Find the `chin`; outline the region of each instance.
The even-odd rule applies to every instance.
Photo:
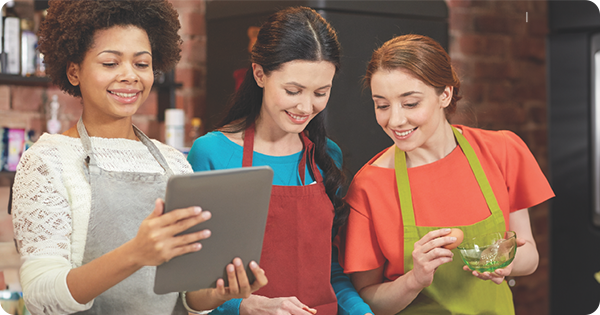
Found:
[[[404,142],[400,143],[398,141],[394,141],[394,145],[400,149],[400,150],[405,152],[409,152],[415,149],[415,147],[409,143]]]
[[[289,128],[288,127],[286,131],[289,133],[298,133],[298,134],[304,131],[307,125],[308,124],[303,124],[305,125],[297,125]]]

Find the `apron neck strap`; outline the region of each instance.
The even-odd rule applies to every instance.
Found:
[[[481,164],[473,148],[468,142],[462,133],[458,131],[458,129],[452,126],[453,131],[456,139],[463,152],[467,158],[476,179],[478,183],[483,194],[487,204],[492,214],[503,214],[496,199],[493,191]]]
[[[408,175],[405,152],[400,150],[396,145],[395,148],[395,164],[394,162],[395,168],[396,180],[400,206],[403,220],[403,224],[405,228],[405,235],[406,233],[406,227],[416,227],[412,201],[412,195]]]
[[[301,132],[300,136],[303,146],[302,157],[299,163],[298,172],[303,186],[305,182],[305,170],[308,157],[310,170],[315,181],[320,182],[322,181],[322,177],[316,166],[314,159],[314,145],[306,135],[305,132]],[[253,162],[253,154],[255,131],[255,125],[253,124],[244,131],[243,154],[242,167],[251,167]]]
[[[309,164],[309,170],[311,174],[316,182],[322,182],[323,179],[319,170],[318,169],[317,164],[314,157],[315,153],[315,149],[314,144],[308,137],[306,131],[300,132],[300,137],[303,144],[304,153],[302,159],[299,164],[299,172],[301,176],[303,184],[304,182],[304,178],[306,163],[307,160]]]
[[[81,116],[77,124],[77,128],[79,135],[81,141],[86,155],[86,163],[89,164],[96,164],[92,149],[91,141],[86,129],[83,123],[82,118]]]
[[[136,126],[132,125],[133,128],[136,135],[140,140],[146,146],[153,156],[165,171],[165,172],[169,177],[174,174],[168,164],[166,160],[156,145]]]
[[[148,149],[153,156],[164,170],[167,176],[170,176],[174,174],[166,161],[166,160],[154,143],[136,126],[132,125],[135,134],[140,140]],[[85,162],[89,165],[96,165],[96,160],[92,148],[91,140],[82,120],[81,116],[77,124],[77,128],[86,156]]]
[[[243,150],[243,154],[242,167],[251,167],[253,163],[253,153],[255,129],[255,125],[253,124],[244,131]]]

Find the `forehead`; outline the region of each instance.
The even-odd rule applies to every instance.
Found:
[[[284,63],[278,70],[273,71],[270,75],[275,76],[283,80],[300,80],[300,79],[308,81],[320,80],[331,81],[335,73],[335,67],[332,62],[324,61],[317,61],[295,60]]]
[[[377,90],[387,90],[391,89],[395,91],[411,90],[418,91],[422,91],[429,86],[413,75],[413,74],[406,70],[401,68],[387,70],[387,69],[378,70],[371,76],[371,89],[374,93]]]

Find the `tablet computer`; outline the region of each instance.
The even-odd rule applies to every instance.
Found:
[[[216,286],[216,281],[223,277],[227,286],[226,266],[236,257],[240,257],[245,265],[249,280],[253,281],[255,277],[247,265],[253,260],[259,263],[268,212],[273,176],[273,170],[267,166],[261,166],[200,172],[173,176],[168,181],[165,199],[165,212],[192,206],[200,206],[203,210],[210,211],[212,215],[210,219],[183,232],[188,233],[207,229],[211,230],[211,237],[202,241],[202,250],[178,256],[156,267],[154,293],[163,294],[171,292],[192,291]]]

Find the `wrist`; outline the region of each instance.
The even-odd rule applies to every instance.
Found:
[[[414,291],[418,292],[422,291],[425,287],[420,284],[415,275],[412,269],[404,275],[406,278],[406,287],[407,287],[409,291]]]
[[[138,247],[133,243],[134,239],[128,241],[115,250],[123,254],[118,256],[122,257],[123,262],[127,267],[135,269],[140,269],[145,266],[142,262],[142,258],[141,260],[136,250]]]
[[[241,303],[240,304],[240,315],[243,315],[256,314],[255,310],[257,309],[257,305],[261,304],[261,302],[267,299],[266,297],[252,294],[247,298],[242,299]]]
[[[212,301],[212,304],[216,305],[215,307],[220,305],[228,301],[228,299],[223,297],[222,295],[218,294],[217,289],[213,288],[206,290],[207,299],[210,301]]]
[[[191,307],[190,306],[188,300],[187,292],[185,291],[183,292],[180,293],[180,294],[184,307],[188,313],[195,314],[208,314],[213,310],[200,311],[196,310]]]
[[[212,310],[219,307],[229,300],[220,297],[216,292],[216,289],[212,288],[202,289],[195,291],[186,292],[185,296],[187,305],[192,309],[197,311]]]

